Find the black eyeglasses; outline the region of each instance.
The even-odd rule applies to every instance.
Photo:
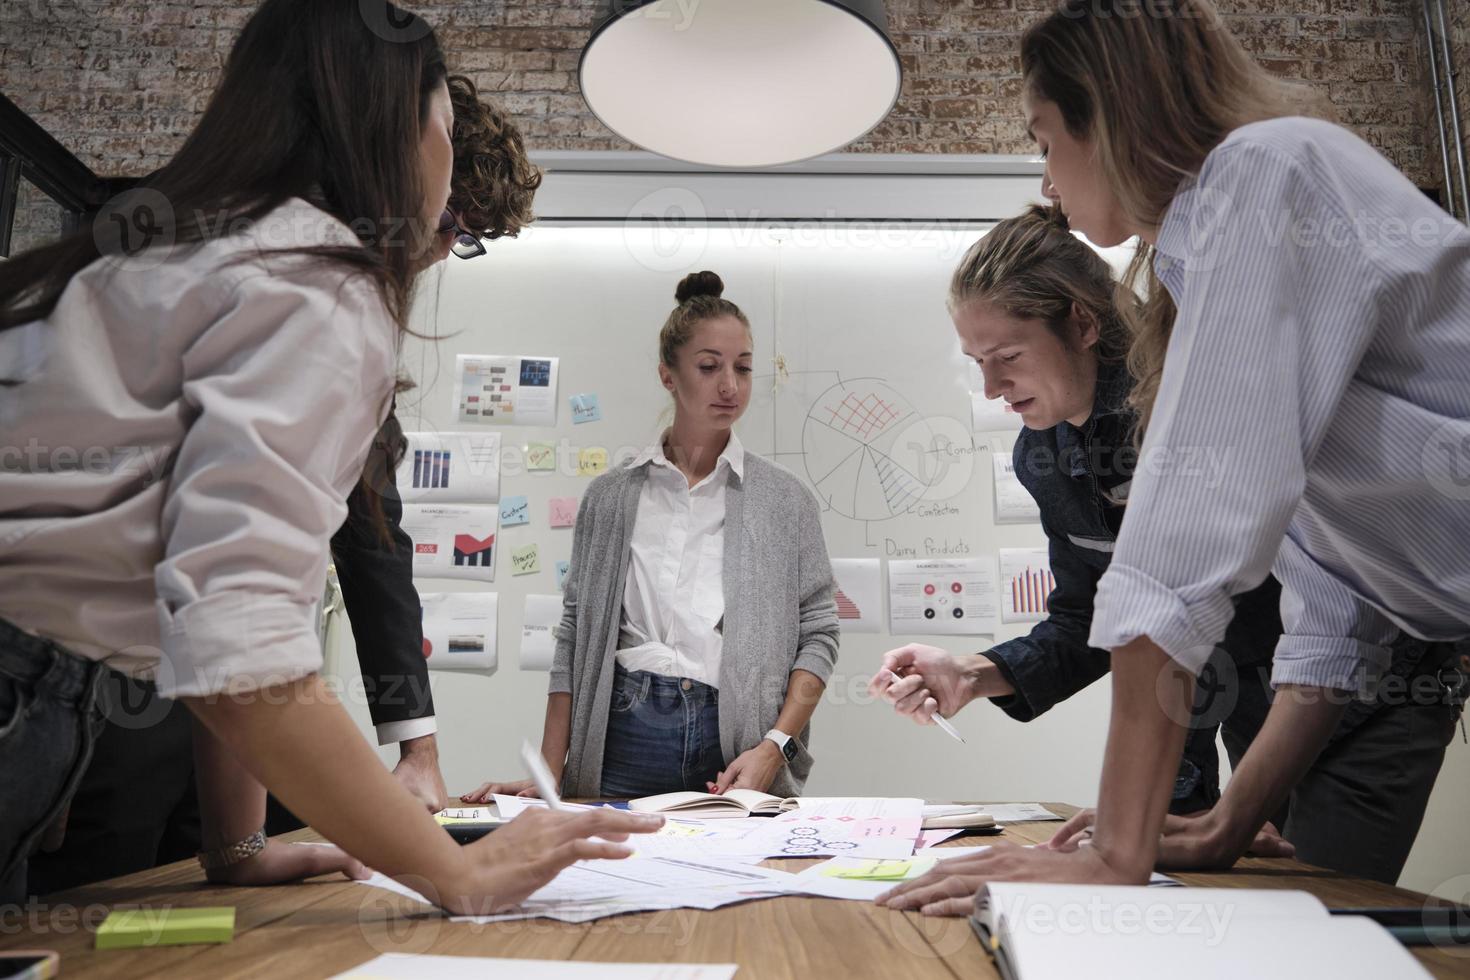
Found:
[[[445,209],[441,216],[438,228],[440,232],[454,230],[456,234],[451,250],[452,254],[462,259],[469,259],[486,254],[486,249],[479,237],[465,230],[451,210]]]

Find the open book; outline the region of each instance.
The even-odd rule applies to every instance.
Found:
[[[781,798],[751,789],[731,789],[720,795],[688,791],[674,792],[630,800],[629,807],[632,811],[668,814],[706,819],[727,817],[770,816],[796,809],[800,804],[797,798]]]
[[[1363,916],[1332,915],[1316,897],[1302,891],[1051,884],[1005,882],[988,884],[981,893],[971,923],[1005,980],[1035,980],[1054,977],[1125,978],[1129,980],[1175,980],[1186,973],[1192,980],[1299,980],[1304,976],[1406,980],[1430,975],[1383,927]]]

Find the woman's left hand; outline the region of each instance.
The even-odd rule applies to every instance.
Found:
[[[751,789],[766,793],[785,762],[782,752],[771,740],[763,738],[757,745],[741,754],[723,771],[718,774],[715,782],[707,784],[710,792],[718,794],[732,788]]]

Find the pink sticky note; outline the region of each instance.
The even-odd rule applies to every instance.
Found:
[[[552,528],[563,528],[575,526],[578,506],[578,497],[565,497],[563,498],[551,498],[549,502],[549,523]]]

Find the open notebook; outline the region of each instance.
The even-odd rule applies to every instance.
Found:
[[[982,893],[971,923],[1005,980],[1036,980],[1055,977],[1117,978],[1131,980],[1173,980],[1186,975],[1192,980],[1298,980],[1305,976],[1371,980],[1426,978],[1430,975],[1384,928],[1364,917],[1331,915],[1316,897],[1301,891],[1043,884],[990,883]]]
[[[750,816],[772,816],[795,809],[800,805],[797,798],[782,798],[750,789],[731,789],[720,795],[687,791],[667,793],[630,800],[629,807],[633,811],[662,813],[706,819],[726,817],[739,818]]]

